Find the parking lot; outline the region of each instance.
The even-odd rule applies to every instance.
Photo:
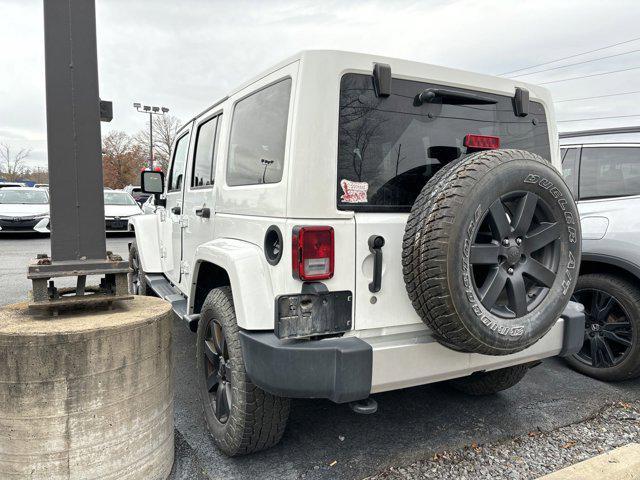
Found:
[[[205,428],[194,382],[194,336],[178,320],[174,324],[176,457],[172,479],[215,479],[364,478],[392,465],[403,465],[438,452],[476,443],[480,444],[504,439],[538,430],[547,431],[588,418],[608,403],[640,400],[640,382],[605,384],[574,373],[557,360],[550,360],[532,370],[522,382],[510,390],[489,398],[468,397],[441,384],[430,385],[376,395],[380,410],[373,416],[357,416],[345,405],[338,405],[322,400],[299,400],[293,402],[290,421],[282,443],[267,451],[246,457],[228,459],[218,452]],[[26,277],[27,260],[36,254],[49,252],[49,239],[45,237],[0,237],[0,304],[7,304],[26,299],[29,282]],[[126,257],[131,237],[111,237],[106,241],[109,249]]]

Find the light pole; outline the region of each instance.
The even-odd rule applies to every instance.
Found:
[[[144,106],[140,103],[136,102],[137,103],[133,103],[133,107],[140,113],[149,114],[149,168],[153,170],[153,115],[163,115],[169,111],[169,109],[164,107],[151,106],[145,105]]]

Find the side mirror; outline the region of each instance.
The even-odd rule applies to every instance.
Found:
[[[164,173],[161,171],[148,171],[146,170],[141,173],[141,188],[143,192],[153,194],[155,201],[155,207],[163,206],[162,207],[166,206],[166,201],[160,197],[164,190]]]
[[[164,185],[164,173],[161,171],[150,171],[146,170],[141,173],[141,188],[143,192],[151,194],[159,194],[163,193]]]

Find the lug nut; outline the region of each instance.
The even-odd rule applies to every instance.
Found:
[[[517,239],[516,237],[516,241],[517,245],[521,245],[522,243],[522,239],[518,237]]]
[[[508,246],[510,243],[508,238],[504,238],[506,239],[503,239],[502,243],[504,246]]]
[[[510,268],[507,269],[507,271],[510,275],[514,273],[514,269],[510,267]]]

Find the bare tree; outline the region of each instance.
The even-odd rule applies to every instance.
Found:
[[[111,188],[122,188],[130,184],[137,184],[139,181],[139,173],[145,162],[145,153],[135,140],[124,132],[120,131],[112,131],[103,138],[103,144],[102,149],[104,185]]]
[[[154,163],[159,166],[165,171],[167,171],[171,152],[171,148],[176,138],[181,122],[176,116],[166,115],[153,115],[153,137]],[[147,151],[149,150],[149,136],[148,129],[142,129],[134,136],[134,140],[138,147]]]
[[[1,142],[0,145],[0,172],[7,180],[14,181],[21,177],[26,168],[25,161],[31,154],[31,149],[25,148],[14,151],[9,143]]]

